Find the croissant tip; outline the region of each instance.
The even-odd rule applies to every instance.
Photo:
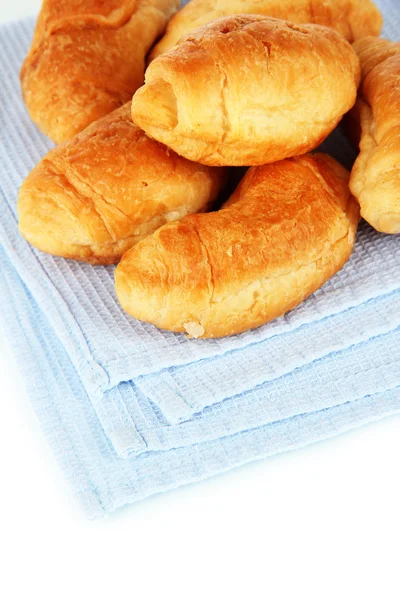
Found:
[[[132,102],[132,118],[135,123],[140,126],[144,124],[157,128],[167,130],[172,130],[177,126],[178,122],[177,100],[171,84],[163,80],[159,79],[153,83],[144,85],[134,96]],[[151,105],[151,110],[148,109]]]

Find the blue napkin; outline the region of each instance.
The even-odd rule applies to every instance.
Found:
[[[51,145],[30,122],[21,100],[18,81],[19,66],[29,46],[33,24],[32,20],[3,27],[0,34],[0,97],[1,215],[0,220],[2,313],[0,317],[18,355],[22,355],[33,403],[44,425],[74,487],[93,517],[134,499],[218,472],[249,460],[308,443],[398,410],[400,377],[400,292],[398,282],[400,247],[399,238],[380,235],[364,224],[361,228],[356,250],[348,266],[299,308],[261,329],[223,340],[195,341],[138,322],[123,314],[115,298],[111,268],[90,266],[48,256],[32,249],[17,234],[15,209],[17,190],[24,177]],[[326,144],[345,163],[351,153],[338,133]],[[382,3],[388,16],[399,17],[394,0]],[[70,450],[71,443],[77,459],[64,461]],[[51,401],[53,410],[43,408]],[[388,21],[393,28],[397,19]]]
[[[307,445],[400,411],[400,398],[399,387],[337,406],[287,419],[280,420],[269,425],[253,428],[234,435],[227,435],[204,443],[191,443],[190,437],[185,446],[165,451],[149,451],[127,459],[119,458],[106,435],[70,358],[44,314],[14,269],[4,250],[0,248],[1,327],[18,359],[22,375],[25,379],[34,409],[50,445],[75,495],[90,518],[102,517],[123,505],[172,488],[207,477],[253,460]],[[181,443],[186,442],[182,435]]]

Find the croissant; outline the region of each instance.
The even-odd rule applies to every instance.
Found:
[[[237,14],[259,14],[287,20],[298,24],[313,23],[331,27],[341,34],[350,42],[368,35],[379,35],[382,28],[382,17],[380,12],[371,0],[216,0],[212,2],[208,0],[191,0],[183,9],[173,16],[168,25],[165,34],[151,52],[150,59],[154,59],[159,55],[171,49],[181,37],[193,31],[197,28],[219,18]]]
[[[131,121],[129,103],[95,123],[69,141],[50,151],[32,171],[20,189],[18,204],[20,232],[31,244],[48,253],[97,264],[116,263],[124,252],[163,224],[196,211],[205,210],[216,197],[225,180],[225,170],[206,167],[188,161],[162,145],[150,139]]]
[[[144,82],[144,57],[156,38],[162,33],[170,17],[179,6],[179,0],[44,0],[35,31],[32,45],[21,69],[21,83],[24,100],[32,120],[56,143],[67,140],[91,123],[127,102],[138,87]]]
[[[231,198],[220,211],[202,215],[191,215],[163,227],[126,253],[115,271],[116,293],[122,307],[133,316],[163,329],[187,333],[193,337],[217,337],[235,334],[257,327],[283,314],[300,303],[342,267],[352,253],[359,217],[359,208],[348,189],[348,172],[331,157],[321,154],[288,159],[274,164],[250,168]]]
[[[316,25],[297,25],[272,18],[252,15],[241,15],[218,20],[197,30],[169,52],[160,56],[152,62],[146,72],[145,85],[137,91],[132,100],[132,115],[134,122],[150,136],[165,144],[190,160],[213,166],[245,166],[269,163],[314,149],[335,127],[343,115],[354,105],[359,81],[359,61],[350,44],[334,30]]]
[[[360,153],[355,163],[351,174],[350,185],[352,192],[359,202],[362,216],[377,230],[389,234],[400,233],[400,44],[376,38],[368,37],[356,42],[355,47],[360,59],[362,70],[362,82],[357,103],[350,115],[350,120],[359,124],[361,130]]]

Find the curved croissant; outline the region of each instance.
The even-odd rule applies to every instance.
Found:
[[[204,210],[217,196],[225,180],[225,170],[208,168],[188,161],[148,137],[131,122],[129,103],[92,125],[69,141],[50,151],[31,172],[21,187],[18,201],[19,227],[23,236],[39,249],[52,254],[97,264],[116,263],[125,251],[164,224],[193,212]]]
[[[132,118],[148,134],[190,160],[213,166],[248,166],[268,163],[304,153],[316,147],[335,127],[343,115],[354,105],[359,81],[359,61],[350,44],[340,35],[331,29],[316,25],[297,25],[272,18],[252,15],[243,15],[218,20],[197,30],[173,49],[152,62],[146,72],[145,85],[137,91],[132,100]]]
[[[179,0],[44,0],[35,31],[32,45],[21,69],[21,84],[24,99],[32,120],[56,143],[67,140],[94,121],[122,105],[129,100],[136,89],[144,82],[144,58],[149,48],[165,27],[169,18],[179,6]]]
[[[354,46],[359,56],[362,69],[362,82],[357,103],[350,115],[351,119],[361,126],[360,153],[351,172],[350,186],[361,207],[361,214],[373,227],[379,231],[391,234],[400,233],[400,44],[370,37],[359,41]]]
[[[331,27],[341,34],[350,42],[365,36],[372,35],[378,36],[382,28],[382,17],[380,12],[371,0],[213,0],[191,0],[183,9],[173,16],[167,27],[165,34],[152,50],[150,60],[169,50],[178,42],[181,37],[210,22],[222,17],[237,14],[259,14],[287,20],[299,24],[312,23]]]
[[[231,198],[220,211],[202,215],[192,215],[163,227],[125,254],[115,272],[117,298],[125,310],[138,319],[152,323],[160,328],[189,334],[194,337],[217,337],[235,334],[261,325],[283,314],[300,303],[342,267],[352,253],[359,217],[359,207],[349,192],[347,171],[326,154],[289,159],[273,164],[250,169]]]

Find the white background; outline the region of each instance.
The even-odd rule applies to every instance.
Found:
[[[18,375],[18,369],[8,352],[4,340],[0,340],[0,373],[1,389],[0,450],[3,491],[0,495],[0,548],[4,553],[0,561],[0,598],[7,600],[106,600],[138,599],[143,600],[240,600],[400,600],[400,417],[392,418],[309,448],[249,465],[213,479],[156,497],[124,509],[104,521],[88,522],[74,501],[43,438]],[[0,21],[36,13],[40,0],[0,0]]]

